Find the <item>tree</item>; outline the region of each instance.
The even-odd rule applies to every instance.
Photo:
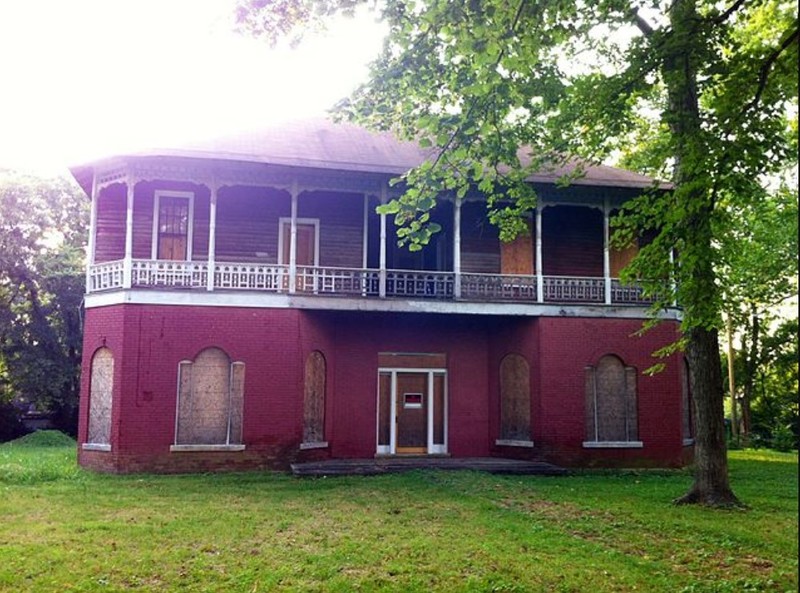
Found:
[[[0,399],[34,403],[38,409],[54,413],[57,427],[75,434],[76,429],[82,332],[82,317],[84,245],[88,220],[88,203],[78,188],[63,179],[40,179],[10,172],[0,173]]]
[[[581,175],[581,163],[602,160],[643,134],[655,117],[661,132],[661,161],[671,166],[673,190],[647,192],[626,209],[619,235],[649,232],[655,237],[628,269],[629,276],[656,280],[647,287],[658,295],[661,306],[675,297],[684,310],[682,344],[689,364],[696,418],[695,479],[690,491],[676,502],[739,505],[729,485],[723,419],[723,393],[718,338],[722,298],[716,275],[720,236],[728,227],[722,203],[749,199],[745,190],[786,165],[793,144],[786,124],[788,107],[797,104],[797,55],[798,25],[793,2],[773,0],[755,3],[733,0],[726,6],[709,0],[602,0],[598,2],[531,0],[384,0],[380,14],[390,30],[382,53],[372,66],[371,78],[338,106],[339,113],[376,128],[385,129],[438,149],[438,157],[405,174],[406,193],[384,208],[402,227],[397,234],[414,248],[431,236],[428,214],[436,194],[446,190],[462,197],[475,185],[487,196],[488,217],[501,228],[501,237],[508,240],[524,228],[520,216],[535,206],[535,193],[525,179],[533,171],[558,164],[573,164],[573,176]],[[338,9],[352,10],[355,2],[296,0],[240,0],[239,19],[242,28],[274,40],[280,35],[297,34],[310,23],[318,25]],[[675,266],[664,255],[674,248],[678,255]]]
[[[776,321],[776,308],[797,294],[798,212],[798,197],[796,188],[783,181],[775,190],[767,191],[758,187],[753,187],[753,195],[759,197],[750,202],[731,205],[728,214],[738,220],[729,233],[722,237],[722,259],[720,267],[720,281],[725,302],[724,308],[733,326],[739,330],[742,346],[736,356],[734,367],[738,385],[742,385],[741,402],[741,432],[744,444],[748,445],[751,426],[751,404],[756,396],[756,389],[759,378],[770,365],[771,348],[766,348],[765,340],[770,341],[770,325]]]

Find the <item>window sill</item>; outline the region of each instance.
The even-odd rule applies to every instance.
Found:
[[[582,444],[584,448],[612,449],[633,448],[643,448],[643,441],[586,441]]]
[[[111,452],[111,444],[95,443],[83,443],[82,446],[82,450],[87,451],[96,451]]]
[[[329,445],[327,441],[319,441],[317,442],[305,442],[300,444],[299,448],[302,450],[318,449],[327,448]]]
[[[245,444],[239,444],[217,445],[204,444],[200,445],[170,445],[170,452],[224,452],[228,451],[233,452],[245,450]]]
[[[529,440],[498,439],[497,439],[494,444],[498,446],[516,447],[533,448],[534,446],[534,442]]]
[[[695,442],[695,439],[693,438],[689,438],[687,439],[683,439],[682,443],[684,447],[685,446],[693,446]]]

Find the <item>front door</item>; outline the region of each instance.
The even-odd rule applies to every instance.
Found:
[[[380,367],[378,376],[377,451],[378,455],[407,454],[443,454],[447,452],[447,413],[446,370],[440,367],[432,368],[398,368]],[[413,359],[419,361],[427,355],[411,355]]]
[[[428,373],[397,373],[396,408],[396,420],[397,424],[396,449],[397,454],[422,454],[427,453],[428,436]]]
[[[314,287],[314,268],[317,264],[317,225],[312,222],[298,222],[296,226],[296,255],[297,279],[296,286],[298,291],[312,291]],[[282,241],[279,264],[290,265],[291,221],[282,220],[280,233]],[[288,288],[288,279],[285,279],[284,288]]]

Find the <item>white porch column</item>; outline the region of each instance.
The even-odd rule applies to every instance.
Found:
[[[387,218],[386,214],[380,213],[380,243],[379,266],[379,296],[383,299],[386,295],[387,276],[386,267],[387,251],[386,247],[387,231]],[[382,185],[381,190],[380,199],[381,205],[385,205],[387,201],[387,187]]]
[[[671,301],[673,306],[676,307],[678,306],[677,299],[677,289],[675,267],[675,253],[674,249],[670,249],[669,254],[669,259],[671,272],[671,276],[670,285],[672,293],[672,297]]]
[[[612,301],[612,296],[610,270],[610,240],[609,217],[609,210],[608,199],[605,198],[603,208],[603,243],[604,247],[603,258],[604,280],[604,301],[606,305],[610,305]]]
[[[536,242],[535,251],[535,264],[537,291],[537,302],[541,303],[544,302],[543,262],[542,251],[542,215],[543,205],[540,199],[535,211]]]
[[[369,203],[369,196],[365,192],[363,199],[363,217],[362,240],[362,268],[365,269],[368,267],[368,225]]]
[[[289,293],[296,293],[296,284],[297,268],[296,264],[297,244],[297,220],[298,198],[298,185],[296,180],[292,182],[291,193],[291,212],[290,235],[289,264]]]
[[[132,285],[132,269],[133,229],[133,212],[134,198],[135,180],[132,176],[128,176],[127,181],[126,221],[125,248],[123,266],[123,288],[130,288]]]
[[[454,232],[453,261],[454,283],[454,297],[458,300],[461,296],[461,236],[460,232],[461,222],[461,213],[462,199],[456,196],[454,203]]]
[[[208,259],[207,282],[207,290],[214,291],[215,267],[215,254],[216,232],[216,224],[217,202],[218,189],[216,181],[212,181],[210,188],[209,232],[208,241]]]
[[[86,258],[86,281],[85,292],[88,293],[92,292],[92,268],[95,262],[96,240],[97,213],[99,194],[97,183],[97,172],[93,171],[91,198],[89,233]]]

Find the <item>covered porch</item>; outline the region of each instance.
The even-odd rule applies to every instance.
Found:
[[[529,222],[529,232],[510,243],[501,242],[495,229],[485,221],[485,204],[479,199],[443,199],[432,212],[432,218],[443,228],[423,250],[414,252],[398,247],[396,229],[390,217],[374,210],[393,197],[386,176],[315,174],[265,168],[235,168],[228,164],[202,169],[183,161],[167,169],[151,160],[129,161],[95,172],[92,188],[91,228],[87,272],[87,293],[134,289],[255,292],[310,296],[382,299],[423,299],[494,302],[619,305],[646,305],[651,302],[637,286],[622,284],[617,274],[636,252],[636,245],[621,251],[611,247],[609,220],[627,196],[623,193],[560,190],[563,196],[544,195]]]

